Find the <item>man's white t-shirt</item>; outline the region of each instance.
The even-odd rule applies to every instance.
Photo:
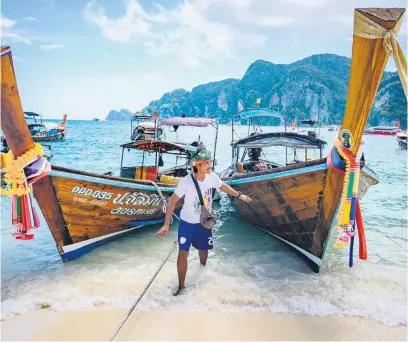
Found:
[[[190,174],[182,178],[174,192],[179,198],[184,197],[184,204],[180,213],[180,217],[182,220],[193,224],[200,223],[200,209],[201,205],[196,188]],[[197,181],[200,188],[205,206],[210,210],[212,203],[212,196],[213,188],[219,189],[223,184],[223,183],[216,173],[212,172],[206,175],[206,178],[202,182],[198,180]]]

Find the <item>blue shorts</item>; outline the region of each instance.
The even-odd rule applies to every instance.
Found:
[[[213,248],[212,234],[212,230],[204,228],[200,223],[194,224],[181,220],[180,219],[178,229],[178,237],[179,249],[185,251],[189,251],[191,245],[197,249],[202,251],[208,250]]]

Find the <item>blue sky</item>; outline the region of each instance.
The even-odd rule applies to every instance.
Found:
[[[12,47],[17,79],[24,110],[42,113],[45,118],[59,118],[66,112],[69,119],[90,119],[97,117],[104,119],[111,109],[127,108],[132,111],[139,111],[152,100],[158,99],[166,92],[179,88],[190,90],[197,85],[232,77],[241,78],[250,64],[260,58],[276,63],[290,63],[317,53],[333,53],[350,57],[351,53],[353,14],[354,7],[406,7],[406,1],[400,0],[272,0],[186,0],[182,1],[162,0],[3,0],[1,10],[1,43]],[[405,51],[407,35],[405,22],[398,37]],[[394,65],[389,62],[388,69],[393,71]]]

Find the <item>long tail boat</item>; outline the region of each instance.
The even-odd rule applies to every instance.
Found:
[[[232,142],[233,158],[231,167],[222,174],[223,180],[237,190],[252,197],[253,201],[248,203],[232,199],[233,204],[238,212],[244,219],[294,248],[305,256],[314,270],[319,271],[328,245],[331,231],[337,226],[338,235],[333,247],[339,248],[350,247],[349,266],[353,266],[353,252],[354,238],[359,240],[359,259],[367,259],[367,249],[365,241],[364,226],[359,201],[369,186],[378,182],[366,167],[361,168],[365,162],[362,158],[362,136],[386,63],[392,51],[405,92],[407,88],[406,84],[407,70],[406,62],[395,36],[398,32],[405,9],[368,9],[354,10],[354,29],[351,66],[347,102],[343,122],[328,157],[315,160],[308,160],[307,149],[321,149],[321,143],[315,139],[286,132],[261,134],[255,131],[247,138]],[[263,147],[280,146],[294,150],[294,160],[286,161],[286,165],[280,165],[262,158]],[[271,115],[269,111],[255,110],[242,111],[239,115],[241,119],[255,120],[259,116]],[[299,151],[305,152],[304,161],[296,157]]]
[[[67,129],[66,124],[67,114],[64,114],[62,122],[58,125],[53,124],[51,125],[47,125],[43,123],[41,114],[39,114],[32,112],[23,112],[27,117],[27,121],[31,121],[27,124],[34,142],[39,142],[59,140],[63,140],[67,134]],[[37,118],[39,119],[37,122]]]
[[[396,139],[399,145],[402,149],[407,149],[407,132],[404,132],[402,131],[396,134]]]
[[[154,140],[133,142],[122,145],[121,176],[117,177],[81,171],[50,165],[43,156],[40,143],[35,144],[25,121],[15,76],[10,47],[1,47],[1,109],[2,113],[1,128],[9,146],[12,160],[5,176],[5,180],[8,184],[7,188],[2,190],[2,195],[12,196],[13,206],[12,219],[16,229],[14,236],[18,239],[32,239],[34,230],[40,225],[33,203],[30,187],[56,243],[56,247],[63,261],[76,259],[94,248],[147,225],[158,223],[164,220],[165,206],[182,176],[188,173],[189,161],[198,151],[201,145],[193,145]],[[142,165],[127,164],[123,154],[129,150],[136,150],[143,153]],[[159,169],[164,163],[162,154],[175,155],[177,160],[184,158],[186,162],[167,169]],[[207,128],[213,121],[209,119],[201,119],[195,124]],[[153,153],[156,158],[149,160],[144,156]],[[177,206],[176,212],[182,208]]]
[[[133,141],[142,140],[146,140],[159,139],[163,131],[160,126],[160,122],[157,118],[157,114],[153,116],[149,114],[143,114],[137,113],[132,115],[131,120],[131,134],[130,139]]]

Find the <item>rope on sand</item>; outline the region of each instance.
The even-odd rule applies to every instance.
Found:
[[[146,286],[143,291],[137,299],[124,318],[118,327],[110,338],[109,341],[113,341],[116,336],[122,327],[133,311],[142,298],[143,296],[150,286],[155,278],[158,274],[173,252],[176,246],[178,241],[176,240],[171,250],[163,262],[149,282]]]

